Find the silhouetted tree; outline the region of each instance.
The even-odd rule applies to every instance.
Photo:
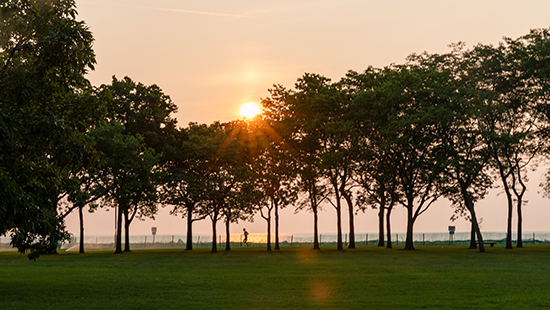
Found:
[[[153,218],[157,211],[157,185],[161,183],[164,166],[175,151],[172,146],[174,142],[174,135],[176,120],[171,118],[171,114],[176,111],[176,107],[169,97],[156,85],[147,86],[135,82],[126,76],[122,81],[113,76],[111,85],[101,85],[102,96],[111,98],[107,102],[107,120],[112,124],[118,123],[122,125],[121,130],[117,135],[124,135],[119,139],[125,143],[132,143],[126,148],[122,148],[129,152],[136,154],[139,158],[128,157],[127,159],[136,161],[135,169],[129,166],[118,166],[115,171],[124,171],[128,169],[133,169],[128,175],[140,175],[140,179],[133,183],[125,184],[137,191],[132,193],[116,191],[118,195],[123,195],[127,197],[112,197],[119,205],[119,215],[124,217],[125,241],[125,251],[130,251],[129,234],[129,226],[137,214],[139,219],[144,216]],[[103,170],[103,188],[116,184],[107,181]],[[106,156],[116,155],[123,158],[118,149],[117,151]],[[115,162],[111,162],[111,167],[117,166]],[[116,232],[121,233],[121,225]],[[109,189],[113,194],[115,189]]]
[[[216,134],[213,131],[214,127],[204,124],[190,123],[188,127],[180,130],[175,133],[175,151],[167,163],[166,168],[165,180],[162,187],[162,202],[169,205],[173,206],[171,214],[176,215],[180,214],[187,219],[187,229],[186,250],[193,250],[193,237],[192,226],[194,222],[206,218],[207,214],[200,215],[199,211],[204,205],[208,199],[205,194],[207,186],[207,174],[209,167],[211,156],[216,153],[216,147],[208,141]]]
[[[88,159],[93,152],[83,133],[102,116],[101,102],[94,100],[90,83],[84,76],[96,64],[95,55],[92,49],[93,37],[84,22],[77,21],[75,0],[61,1],[15,0],[0,2],[0,206],[0,235],[10,231],[12,236],[11,244],[23,253],[29,250],[29,258],[34,259],[43,254],[55,253],[58,243],[67,238],[63,222],[57,211],[59,198],[67,193],[71,175],[87,164]]]
[[[125,220],[124,228],[125,232],[125,251],[130,251],[129,244],[129,226],[134,217],[154,217],[157,211],[157,193],[153,168],[158,162],[159,156],[155,154],[153,149],[145,147],[142,137],[124,134],[124,127],[116,122],[99,128],[91,133],[96,148],[102,155],[103,164],[94,179],[95,190],[104,192],[105,194],[102,199],[104,205],[118,207],[117,222],[116,247],[115,253],[122,253],[122,216]]]

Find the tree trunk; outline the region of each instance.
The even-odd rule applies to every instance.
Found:
[[[380,205],[378,214],[379,224],[379,237],[378,246],[383,248],[384,244],[384,226],[385,196],[383,192],[382,191],[382,195],[380,198]]]
[[[341,207],[340,195],[339,188],[336,181],[332,175],[331,178],[331,182],[333,186],[335,197],[336,203],[335,210],[336,208],[337,230],[337,250],[341,251],[343,248],[342,236]]]
[[[226,242],[225,251],[229,251],[231,250],[230,241],[230,222],[228,218],[226,218],[225,228],[226,230]]]
[[[320,250],[319,240],[318,236],[318,211],[317,206],[313,207],[312,205],[312,209],[314,214],[314,240],[313,249],[316,250]]]
[[[505,249],[513,249],[512,242],[512,225],[513,207],[513,203],[511,195],[511,193],[507,192],[506,193],[508,200],[508,212],[507,217],[508,215],[507,224],[507,230],[506,245]]]
[[[267,251],[270,252],[272,251],[271,244],[271,209],[268,209],[268,215],[266,219],[267,223],[267,241],[266,239],[267,245]]]
[[[278,203],[275,203],[275,245],[274,250],[280,250],[279,243],[279,222]]]
[[[522,240],[522,208],[523,196],[526,190],[526,186],[522,179],[521,174],[521,170],[519,166],[516,166],[517,170],[517,178],[518,182],[521,186],[521,190],[517,191],[515,187],[513,188],[517,199],[517,213],[518,217],[517,222],[517,247],[519,248],[523,247]]]
[[[355,249],[355,242],[354,221],[354,214],[353,203],[351,199],[352,198],[347,195],[343,195],[348,205],[349,217],[349,240],[348,249]]]
[[[415,250],[413,242],[413,227],[414,223],[413,214],[413,207],[414,207],[412,198],[408,198],[407,207],[407,230],[406,237],[405,250]]]
[[[117,214],[118,216],[117,220],[116,235],[116,247],[115,254],[121,254],[123,253],[121,243],[122,245],[122,206],[121,208],[119,205]]]
[[[80,231],[80,242],[79,253],[83,254],[84,252],[84,225],[83,220],[84,222],[83,215],[83,207],[79,207],[79,213]]]
[[[337,250],[341,251],[342,249],[343,251],[342,229],[341,220],[341,205],[339,199],[337,199],[337,205],[336,209],[337,215]]]
[[[470,245],[469,249],[477,249],[476,234],[476,232],[474,226],[473,220],[471,220],[471,224],[470,239]]]
[[[485,252],[485,250],[483,242],[483,238],[481,234],[475,213],[475,211],[472,204],[472,207],[470,211],[474,226],[474,230],[476,233],[477,238],[479,245],[479,251],[481,252]]]
[[[508,173],[505,172],[506,168],[504,166],[501,162],[496,152],[495,152],[493,156],[497,164],[499,173],[506,196],[508,209],[507,216],[506,245],[505,249],[512,249],[512,227],[513,207],[512,194],[509,186],[507,181],[509,177],[512,172],[510,169]]]
[[[187,214],[187,231],[186,246],[186,250],[192,250],[193,248],[193,236],[192,232],[193,216],[193,210],[194,204],[189,202],[187,204],[186,202]]]
[[[391,227],[390,220],[391,212],[393,207],[394,206],[390,205],[386,214],[386,218],[387,234],[387,249],[392,249],[391,232]]]
[[[131,252],[130,250],[129,233],[129,229],[130,223],[128,214],[128,210],[127,209],[123,212],[125,221],[124,225],[125,231],[125,245],[124,252]]]
[[[503,185],[504,187],[508,205],[507,220],[506,246],[505,249],[513,249],[512,244],[512,224],[513,208],[513,204],[512,195],[508,186],[505,182],[504,178],[503,180]]]
[[[212,242],[212,248],[211,252],[213,253],[217,253],[217,240],[216,236],[217,232],[216,230],[217,220],[217,213],[215,217],[211,217],[212,223],[212,235],[213,233]]]
[[[517,213],[518,219],[517,218],[518,223],[517,224],[517,246],[515,247],[521,248],[523,247],[522,240],[522,196],[518,197],[517,209]]]
[[[483,238],[480,231],[477,219],[473,202],[469,195],[467,191],[467,185],[463,182],[459,180],[462,195],[465,202],[466,207],[470,213],[470,215],[472,222],[472,228],[476,235],[479,246],[480,253],[481,252],[485,252],[485,250],[483,242]]]

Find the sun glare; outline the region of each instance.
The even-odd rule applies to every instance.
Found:
[[[247,103],[242,105],[240,110],[239,113],[242,116],[246,118],[252,118],[261,113],[259,106],[253,103]]]

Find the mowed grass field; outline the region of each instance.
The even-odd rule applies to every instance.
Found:
[[[190,251],[176,250],[146,250],[116,255],[111,252],[91,252],[87,254],[62,253],[29,261],[25,256],[10,252],[0,252],[0,309],[550,309],[550,246],[530,246],[520,249],[506,250],[502,247],[488,248],[486,253],[469,250],[463,246],[429,247],[417,247],[416,251],[405,251],[400,248],[390,250],[369,246],[340,252],[328,247],[318,251],[303,247],[285,247],[280,251],[269,253],[262,248],[236,248],[226,254],[224,250],[212,255],[207,248]]]

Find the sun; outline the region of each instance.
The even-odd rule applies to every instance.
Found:
[[[261,110],[259,106],[253,103],[246,103],[242,105],[240,110],[239,113],[242,116],[246,118],[252,118],[261,113]]]

